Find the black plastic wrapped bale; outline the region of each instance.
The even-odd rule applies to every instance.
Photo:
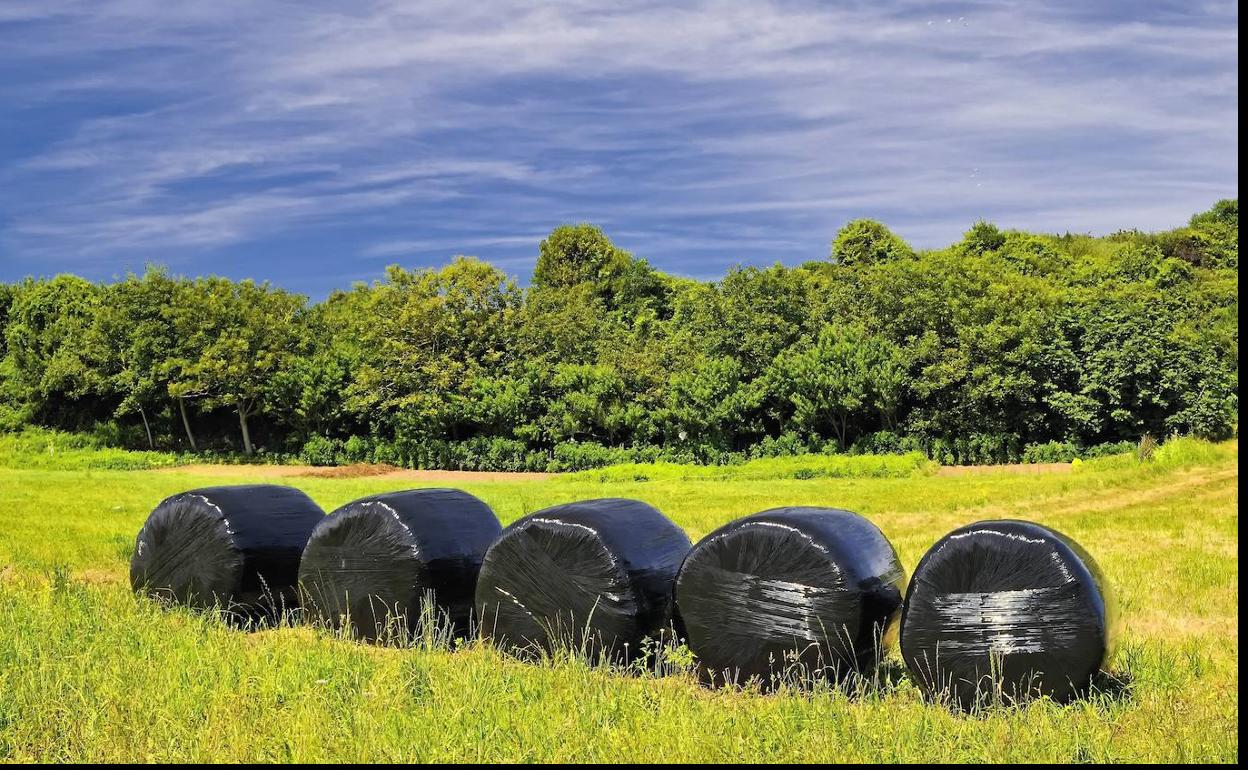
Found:
[[[903,614],[900,646],[908,669],[927,693],[965,710],[997,700],[1016,701],[1044,694],[1062,703],[1084,691],[1108,657],[1111,640],[1111,620],[1106,585],[1095,563],[1079,545],[1059,532],[1027,521],[983,521],[955,530],[931,547],[914,572]]]
[[[301,554],[315,526],[324,519],[324,511],[301,490],[279,485],[241,485],[195,489],[166,498],[153,510],[139,533],[131,563],[131,584],[135,590],[200,609],[220,608],[228,611],[233,619],[243,621],[273,620],[283,609],[297,607],[296,584]]]
[[[300,571],[306,606],[311,615],[336,628],[348,627],[359,639],[399,641],[422,629],[422,621],[434,619],[438,628],[461,634],[469,627],[477,578],[486,550],[503,529],[491,508],[473,495],[454,489],[420,489],[368,496],[339,507],[318,525],[304,551]]]
[[[784,681],[798,685],[817,677],[837,678],[852,671],[865,671],[873,667],[896,626],[905,586],[905,572],[891,544],[876,526],[856,513],[833,508],[787,507],[765,511],[731,522],[706,536],[688,553],[677,579],[676,602],[703,681],[713,684],[742,684],[754,680],[769,689]]]
[[[672,620],[672,591],[676,573],[691,544],[686,534],[656,509],[641,501],[622,499],[600,499],[555,506],[524,517],[507,527],[486,554],[475,594],[483,632],[502,648],[521,654],[570,649],[596,660],[627,661],[636,657],[645,638],[657,639]]]

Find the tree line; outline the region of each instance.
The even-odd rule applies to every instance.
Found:
[[[797,266],[740,267],[709,283],[666,274],[616,246],[592,224],[560,226],[540,243],[536,267],[527,288],[488,263],[463,256],[438,269],[389,268],[383,279],[336,292],[317,304],[272,285],[216,277],[182,278],[157,267],[104,284],[69,275],[0,285],[0,430],[37,426],[106,433],[121,446],[296,455],[313,462],[373,461],[421,467],[576,468],[630,460],[731,461],[745,457],[820,451],[920,451],[945,462],[1017,461],[1031,447],[1058,441],[1076,448],[1176,433],[1221,438],[1238,429],[1238,200],[1224,200],[1175,231],[1125,231],[1101,238],[1005,231],[981,221],[948,248],[917,251],[877,221],[855,220],[839,231],[826,257]]]

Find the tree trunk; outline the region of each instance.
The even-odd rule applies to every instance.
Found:
[[[240,401],[237,406],[244,445],[244,451],[249,456],[253,454],[253,448],[250,437],[246,416],[246,410]]]
[[[183,397],[178,397],[177,399],[181,417],[189,444],[193,452],[197,452],[197,446],[191,428]]]
[[[145,429],[149,444],[149,448],[154,449],[154,441],[150,426],[144,410],[142,406],[139,406],[139,410]]]

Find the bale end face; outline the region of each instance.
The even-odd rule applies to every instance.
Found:
[[[221,608],[240,621],[273,620],[285,610],[297,606],[296,584],[300,555],[311,531],[324,517],[323,511],[299,489],[275,485],[242,485],[196,489],[166,498],[152,511],[137,537],[130,572],[132,588],[157,598],[203,610]]]
[[[347,628],[360,639],[404,641],[417,632],[430,631],[455,635],[466,633],[470,625],[475,585],[484,553],[502,528],[496,516],[484,502],[465,492],[451,489],[420,489],[365,497],[342,506],[323,520],[309,539],[300,567],[300,580],[309,614],[333,628]]]
[[[206,498],[193,491],[166,499],[151,513],[139,533],[130,566],[131,588],[160,600],[202,609],[228,605],[236,601],[244,569],[244,555],[234,542],[228,519]]]
[[[603,659],[625,662],[639,656],[645,638],[656,638],[671,619],[671,593],[676,571],[690,544],[686,535],[656,509],[639,501],[608,499],[574,503],[541,510],[510,525],[489,549],[482,566],[475,597],[483,633],[503,649],[527,656],[567,651],[596,661]]]
[[[1024,521],[985,521],[966,526],[944,537],[924,556],[913,576],[902,620],[901,649],[907,666],[926,693],[964,710],[999,701],[1018,702],[1042,695],[1064,703],[1084,692],[1108,657],[1111,640],[1111,617],[1105,583],[1095,563],[1074,541],[1052,529]]]
[[[783,683],[802,685],[816,678],[837,678],[874,667],[900,609],[905,576],[892,545],[872,523],[852,512],[825,508],[780,508],[745,517],[714,531],[694,546],[682,565],[676,587],[676,599],[690,648],[698,659],[700,676],[709,684],[743,684],[754,679],[767,689]]]

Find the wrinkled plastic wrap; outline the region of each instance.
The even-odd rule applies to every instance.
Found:
[[[982,521],[956,530],[937,542],[921,560],[910,585],[902,622],[901,648],[906,664],[920,685],[929,693],[965,710],[998,700],[1015,701],[1044,694],[1062,703],[1084,691],[1108,657],[1111,643],[1111,612],[1104,580],[1092,559],[1072,540],[1058,532],[1028,521]]]
[[[676,602],[686,630],[688,647],[695,654],[702,678],[712,684],[758,682],[767,688],[782,682],[801,683],[815,677],[836,677],[853,670],[863,671],[873,666],[896,625],[905,586],[905,572],[890,542],[871,522],[848,510],[811,507],[788,507],[764,511],[732,522],[705,536],[687,555],[676,583]]]
[[[152,511],[138,535],[131,563],[131,584],[135,590],[199,609],[222,608],[239,620],[270,620],[285,609],[297,606],[296,584],[301,553],[315,526],[325,517],[322,509],[300,490],[279,485],[241,485],[204,488],[184,492],[165,499]]]
[[[358,638],[399,641],[419,630],[423,620],[433,620],[440,628],[463,634],[469,626],[476,583],[485,552],[502,528],[491,508],[473,495],[455,489],[420,489],[368,496],[336,509],[316,527],[303,554],[299,577],[309,614],[334,628],[348,627]]]
[[[475,594],[483,632],[502,648],[521,654],[566,649],[594,658],[626,661],[636,657],[646,637],[656,639],[672,620],[672,586],[680,564],[691,544],[686,534],[655,508],[634,499],[599,499],[551,507],[522,518],[505,529],[486,554]]]

